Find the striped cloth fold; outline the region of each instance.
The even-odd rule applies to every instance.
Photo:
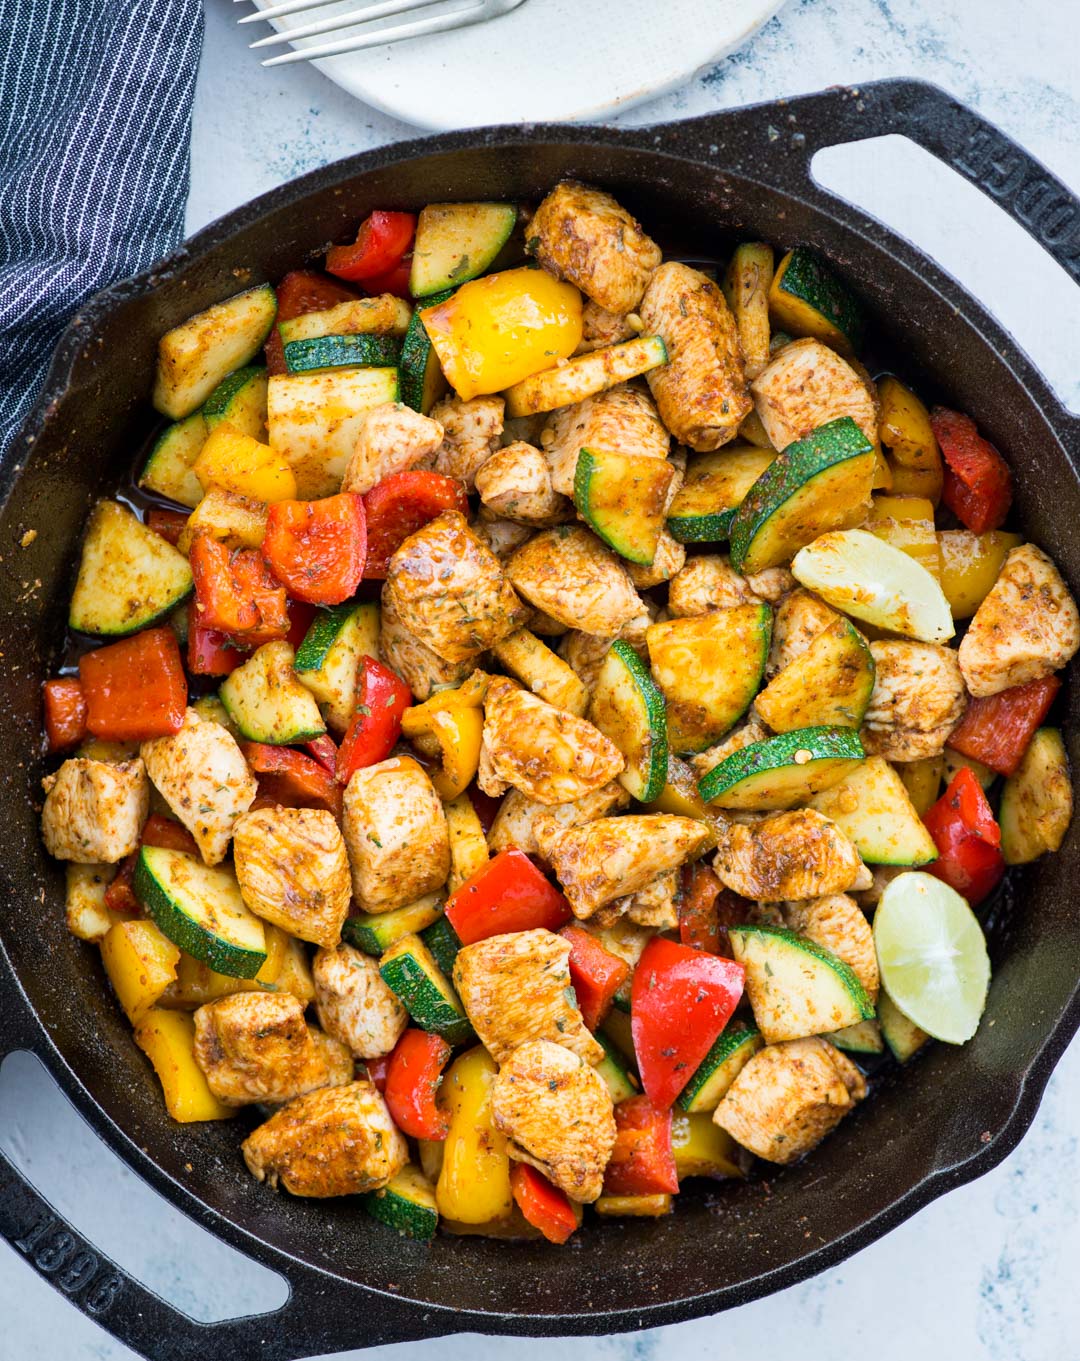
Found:
[[[6,451],[39,392],[51,354],[65,324],[86,297],[107,284],[147,267],[181,241],[188,186],[191,108],[202,38],[201,0],[2,0],[0,79],[0,456]]]

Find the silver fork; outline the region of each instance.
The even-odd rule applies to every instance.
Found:
[[[463,28],[499,17],[519,7],[526,0],[465,0],[460,4],[441,13],[387,28],[358,33],[350,37],[292,51],[263,62],[265,67],[305,60],[313,60],[426,35]],[[353,28],[396,15],[412,14],[439,4],[445,4],[447,0],[379,0],[313,22],[284,29],[251,44],[251,48],[269,47],[347,28]],[[240,24],[271,20],[324,7],[337,0],[283,0],[277,4],[246,15],[239,20]]]

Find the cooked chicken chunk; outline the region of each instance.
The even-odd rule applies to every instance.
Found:
[[[56,773],[42,780],[46,796],[42,812],[42,836],[48,853],[58,859],[84,864],[114,864],[137,849],[149,809],[149,785],[143,760],[137,759],[119,764],[83,758],[67,758]]]
[[[650,883],[624,899],[626,917],[635,924],[660,931],[673,930],[678,927],[678,901],[680,894],[680,878],[678,869],[672,869],[658,876]]]
[[[387,912],[412,902],[444,885],[450,870],[449,836],[443,807],[427,774],[413,758],[393,757],[355,772],[345,789],[342,827],[352,871],[353,892],[362,910],[373,913]]]
[[[607,637],[616,636],[629,621],[644,613],[644,605],[621,562],[585,527],[562,526],[539,533],[513,554],[506,567],[507,576],[517,591],[532,605],[572,628]]]
[[[435,459],[435,470],[464,482],[469,490],[473,491],[476,472],[498,447],[503,425],[505,403],[500,396],[483,396],[465,401],[451,394],[437,402],[431,412],[431,418],[443,425],[444,437]]]
[[[1080,623],[1076,603],[1053,561],[1035,545],[1028,544],[1012,549],[992,589],[979,606],[959,647],[959,662],[968,689],[974,697],[985,697],[1048,675],[1066,665],[1080,647]]]
[[[894,761],[907,762],[939,755],[948,737],[964,715],[967,699],[956,651],[937,645],[912,641],[889,640],[870,643],[875,665],[875,683],[861,735],[865,751]]]
[[[503,1063],[515,1049],[531,1040],[548,1040],[565,1046],[591,1064],[599,1063],[605,1051],[585,1027],[570,981],[568,962],[571,946],[562,937],[540,928],[527,931],[494,936],[461,948],[454,964],[453,981],[466,1012],[480,1040],[498,1065]]]
[[[631,799],[619,783],[612,782],[577,799],[553,807],[531,798],[516,788],[511,788],[503,800],[488,833],[488,848],[494,853],[515,847],[527,854],[541,854],[537,829],[543,829],[544,836],[557,835],[566,827],[582,824],[627,806]]]
[[[323,1197],[355,1194],[381,1188],[407,1164],[408,1144],[393,1123],[380,1093],[369,1080],[357,1080],[341,1086],[323,1088],[291,1101],[251,1133],[241,1147],[251,1175],[275,1188],[279,1185],[296,1196]]]
[[[315,956],[313,967],[317,1014],[322,1028],[360,1059],[374,1059],[389,1054],[408,1025],[408,1012],[381,977],[378,962],[349,945],[342,943],[335,949],[320,949]]]
[[[774,567],[765,569],[746,578],[749,588],[755,595],[771,604],[777,605],[782,598],[797,587],[797,580],[786,567]]]
[[[243,815],[235,825],[234,842],[235,869],[245,903],[251,911],[303,940],[329,947],[336,944],[349,909],[351,893],[350,869],[344,841],[332,814],[326,810],[277,807],[262,807]]]
[[[408,685],[416,699],[422,702],[438,689],[455,687],[465,679],[474,667],[471,659],[453,663],[446,661],[434,652],[402,623],[389,592],[384,585],[380,615],[379,653],[381,657]]]
[[[489,683],[485,704],[483,744],[494,783],[511,785],[542,804],[562,804],[580,798],[608,784],[621,772],[625,763],[620,751],[593,724],[543,701],[500,676]]]
[[[542,1039],[521,1045],[503,1063],[493,1085],[491,1095],[493,1123],[509,1140],[509,1156],[536,1167],[572,1200],[591,1204],[601,1193],[605,1168],[614,1147],[616,1132],[612,1099],[604,1082],[590,1065],[562,1044]]]
[[[533,528],[495,515],[482,504],[473,525],[473,531],[481,541],[487,545],[501,563],[505,564],[516,550],[532,536]]]
[[[694,819],[664,814],[605,817],[579,827],[568,828],[546,852],[577,918],[588,918],[606,904],[644,888],[665,871],[677,867],[708,848],[714,837],[709,827]]]
[[[477,471],[475,483],[482,502],[493,514],[531,527],[547,527],[574,519],[573,503],[553,490],[548,462],[541,450],[520,440],[496,450]]]
[[[673,617],[687,617],[701,615],[716,609],[756,603],[760,599],[751,588],[747,579],[735,572],[726,556],[704,554],[688,558],[683,567],[672,579],[669,586],[668,609]]]
[[[782,670],[808,649],[816,637],[840,617],[837,612],[806,590],[798,588],[782,598],[774,613],[772,641],[767,666],[767,674],[770,678]]]
[[[575,629],[565,633],[559,648],[560,655],[575,672],[590,692],[594,689],[603,661],[611,647],[613,638],[586,633]]]
[[[237,818],[246,812],[257,795],[257,784],[235,739],[223,725],[203,717],[190,706],[186,711],[183,727],[175,734],[142,743],[140,751],[150,779],[174,813],[194,837],[204,862],[212,866],[224,860]]]
[[[752,407],[736,325],[719,287],[704,274],[683,264],[668,261],[654,272],[639,310],[647,333],[661,335],[668,352],[668,363],[648,372],[647,381],[666,427],[678,441],[700,452],[717,449],[735,437],[739,426]]]
[[[863,865],[853,845],[832,820],[815,811],[807,809],[773,814],[750,825],[729,824],[719,843],[713,867],[725,886],[742,896],[760,902],[813,898],[846,891],[856,885],[862,874]]]
[[[223,1103],[236,1106],[260,1102],[279,1104],[318,1088],[351,1082],[354,1062],[345,1047],[324,1037],[317,1043],[305,1021],[303,1004],[289,993],[239,992],[203,1006],[195,1012],[194,1056],[213,1094]]]
[[[629,313],[639,304],[650,276],[662,259],[659,247],[646,235],[636,220],[609,194],[573,180],[563,180],[543,199],[527,228],[528,247],[547,271],[572,283],[601,308],[617,314]]]
[[[442,445],[444,432],[439,421],[425,416],[400,403],[388,402],[371,409],[362,419],[355,449],[346,469],[342,485],[342,492],[365,493],[386,477],[430,462]]]
[[[879,989],[879,972],[872,930],[860,906],[847,894],[839,893],[815,899],[786,903],[782,908],[785,924],[792,930],[831,952],[850,966],[862,984],[872,1003],[876,1002]]]
[[[732,731],[725,739],[701,752],[688,758],[689,763],[700,779],[735,752],[756,742],[764,740],[769,736],[768,730],[759,722],[751,718]]]
[[[544,453],[549,464],[554,490],[568,497],[572,497],[579,453],[582,448],[613,450],[625,454],[666,459],[670,445],[670,438],[648,393],[640,386],[621,384],[553,413],[541,436]]]
[[[627,563],[627,569],[634,586],[641,591],[650,589],[674,578],[682,569],[686,561],[686,549],[665,528],[661,531],[652,563],[648,565]]]
[[[583,336],[577,352],[583,353],[625,342],[639,333],[631,323],[628,314],[613,313],[589,299],[584,306],[582,316]]]
[[[728,1132],[738,1143],[763,1159],[778,1164],[790,1164],[812,1150],[866,1094],[866,1083],[858,1069],[837,1048],[818,1036],[766,1046],[749,1060],[721,1101],[714,1115],[715,1123]]]
[[[93,943],[99,943],[119,918],[108,907],[104,897],[115,875],[115,867],[107,864],[69,862],[66,866],[65,881],[65,923],[69,931],[78,938]]]
[[[469,528],[466,518],[457,511],[446,511],[405,540],[393,556],[388,567],[384,593],[391,601],[400,623],[449,663],[466,662],[523,624],[526,613],[503,574],[502,564]]]
[[[835,351],[816,339],[803,338],[786,345],[754,381],[751,388],[757,413],[773,446],[780,451],[827,423],[845,416],[854,420],[872,444],[878,443],[878,424],[875,400],[863,377]]]

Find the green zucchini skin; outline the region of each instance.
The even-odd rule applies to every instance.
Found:
[[[425,1242],[434,1238],[438,1224],[438,1212],[432,1187],[417,1169],[409,1163],[384,1188],[364,1194],[362,1201],[365,1211],[374,1219],[411,1238]]]
[[[273,745],[288,745],[311,740],[325,733],[326,728],[314,696],[298,679],[293,668],[294,656],[288,643],[272,642],[263,645],[225,679],[217,693],[241,735],[250,740]]]
[[[789,808],[805,802],[809,797],[839,780],[866,757],[857,730],[837,727],[816,727],[795,730],[753,743],[734,752],[705,775],[699,783],[699,792],[703,800],[728,808],[761,811]]]
[[[906,1064],[931,1037],[907,1018],[899,1009],[883,988],[879,994],[877,1014],[883,1040],[898,1064]]]
[[[674,538],[681,543],[720,542],[728,538],[735,513],[749,491],[776,457],[772,451],[753,448],[721,450],[697,456],[688,466],[683,484],[673,499],[667,513],[667,528]]]
[[[192,469],[208,434],[207,424],[202,411],[196,411],[187,417],[166,427],[156,440],[140,475],[138,485],[142,488],[174,501],[192,510],[203,497],[203,489]]]
[[[615,744],[626,759],[626,767],[617,778],[629,794],[640,802],[647,803],[659,797],[666,783],[668,756],[666,709],[664,697],[634,649],[624,640],[616,639],[603,662],[593,690],[588,719]]]
[[[743,1067],[765,1043],[756,1025],[744,1023],[732,1023],[721,1033],[700,1065],[676,1099],[678,1106],[689,1114],[714,1111]]]
[[[857,352],[863,343],[865,328],[863,309],[855,296],[818,255],[805,245],[794,247],[774,284],[774,294],[784,295],[816,313],[844,337],[851,352]],[[788,310],[782,319],[791,326],[795,319],[795,310]]]
[[[419,307],[411,319],[402,344],[400,360],[400,395],[403,403],[426,416],[438,399],[447,391],[449,386],[420,315]],[[454,292],[452,288],[438,292],[425,300],[424,306],[436,306],[448,300]]]
[[[484,273],[494,262],[513,232],[518,215],[515,205],[490,202],[429,204],[420,214],[414,243],[409,289],[412,296],[427,301],[435,294],[473,279]]]
[[[454,965],[462,944],[449,920],[445,916],[441,915],[418,934],[447,980],[452,977]]]
[[[318,611],[296,654],[294,669],[299,682],[313,694],[327,723],[335,732],[344,733],[355,711],[359,667],[365,656],[375,658],[378,652],[379,606],[375,601],[351,602]]]
[[[306,372],[345,367],[396,367],[401,356],[401,344],[395,337],[369,334],[345,334],[290,341],[284,345],[285,364],[289,372]]]
[[[347,941],[366,953],[378,957],[404,936],[411,933],[418,934],[437,920],[441,916],[442,907],[438,897],[433,894],[417,902],[383,914],[358,913],[347,918],[342,928],[342,935]]]
[[[626,1060],[615,1044],[604,1035],[602,1031],[598,1031],[595,1037],[604,1049],[604,1057],[595,1067],[595,1071],[607,1087],[615,1105],[640,1093],[640,1084],[632,1072]]]
[[[227,423],[241,432],[262,442],[266,441],[267,373],[265,367],[248,365],[230,375],[211,393],[202,409],[208,432],[220,424]]]
[[[579,453],[574,480],[574,502],[584,520],[603,542],[628,561],[647,566],[652,564],[665,520],[667,497],[673,475],[673,468],[667,461],[643,455],[627,455],[611,450],[582,448]]]
[[[401,938],[383,954],[379,966],[382,978],[403,1004],[418,1027],[439,1034],[451,1045],[463,1044],[472,1036],[472,1027],[451,984],[443,974],[431,953],[418,935],[410,934]]]
[[[880,1025],[877,1020],[864,1020],[840,1030],[832,1032],[827,1037],[834,1046],[846,1052],[858,1054],[882,1054],[885,1047]]]

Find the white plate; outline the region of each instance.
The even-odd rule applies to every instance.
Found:
[[[660,94],[689,79],[696,71],[736,49],[780,9],[785,0],[528,0],[504,17],[462,30],[341,55],[315,63],[324,74],[354,96],[395,117],[426,128],[442,130],[489,124],[541,121],[581,121],[609,115]],[[358,7],[359,0],[346,2],[275,21],[279,30]],[[330,40],[325,36],[298,41],[299,48]],[[383,22],[387,27],[402,22],[401,16]],[[261,9],[273,0],[255,0]]]

